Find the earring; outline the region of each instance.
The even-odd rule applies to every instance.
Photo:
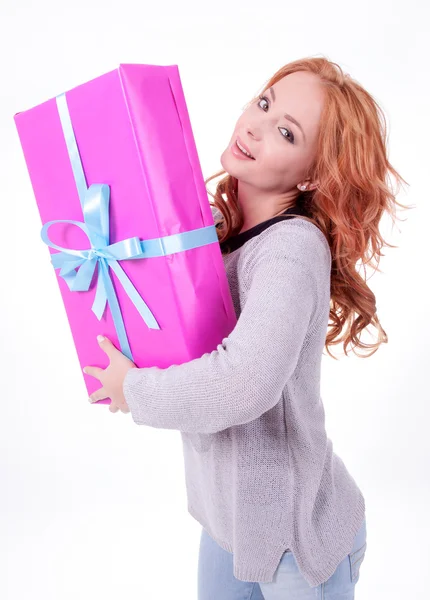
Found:
[[[302,185],[301,187],[300,185],[300,189],[303,191],[306,190],[307,185],[306,187],[306,185]]]

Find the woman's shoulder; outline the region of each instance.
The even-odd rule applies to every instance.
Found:
[[[302,264],[311,264],[316,260],[320,259],[331,265],[332,258],[329,244],[325,235],[319,227],[312,221],[300,216],[283,220],[275,223],[260,233],[254,240],[254,244],[248,248],[251,254],[265,254],[272,251],[284,252],[288,255],[299,259]]]
[[[330,273],[332,258],[330,247],[325,235],[312,219],[298,215],[291,218],[285,218],[272,224],[262,231],[245,242],[237,252],[240,256],[239,265],[254,263],[260,259],[267,260],[270,255],[283,253],[287,256],[294,257],[303,265],[309,264],[315,268],[318,263],[324,262]],[[215,223],[222,218],[222,213],[212,204],[211,208]]]

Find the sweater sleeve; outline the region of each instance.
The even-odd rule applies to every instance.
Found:
[[[163,369],[156,367],[131,369],[127,372],[123,386],[123,391],[134,422],[143,425],[192,433],[214,433],[230,427],[252,421],[273,407],[280,399],[284,387],[294,371],[317,303],[317,262],[315,253],[321,250],[314,233],[299,227],[291,227],[286,231],[279,230],[259,241],[255,250],[243,264],[249,289],[245,303],[234,330],[211,352],[191,361]]]

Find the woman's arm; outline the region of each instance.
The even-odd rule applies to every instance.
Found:
[[[134,422],[138,424],[193,433],[212,433],[254,420],[277,404],[288,380],[296,367],[311,318],[317,306],[317,278],[321,276],[321,241],[314,231],[292,225],[274,230],[259,243],[245,265],[245,278],[250,286],[246,301],[234,330],[211,352],[181,365],[173,365],[165,369],[155,367],[129,370],[124,381],[123,391]]]

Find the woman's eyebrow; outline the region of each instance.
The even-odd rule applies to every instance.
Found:
[[[292,122],[298,126],[302,133],[304,139],[306,142],[306,137],[304,132],[303,129],[300,124],[295,118],[288,114],[285,114],[284,117],[288,120]],[[270,87],[269,90],[272,96],[273,101],[275,101],[275,95],[274,91],[272,87]]]

